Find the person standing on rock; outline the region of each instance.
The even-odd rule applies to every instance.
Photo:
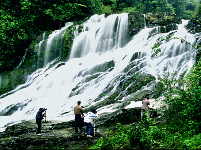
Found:
[[[44,108],[40,108],[36,115],[36,122],[38,126],[38,128],[36,134],[39,135],[40,135],[41,131],[41,125],[43,117],[46,115],[46,110],[48,109]]]
[[[149,97],[146,97],[148,98],[142,101],[141,112],[141,119],[143,119],[144,114],[147,113],[148,113],[148,109],[149,109],[148,105],[150,105]]]
[[[98,117],[97,111],[94,109],[92,109],[90,113],[89,111],[84,117],[84,123],[87,127],[86,128],[85,134],[87,134],[87,137],[93,137],[90,135],[93,130],[94,126],[93,128],[92,121],[93,123],[94,119]]]
[[[83,122],[81,118],[83,115],[83,110],[81,106],[80,107],[81,101],[76,102],[79,104],[74,107],[75,121],[75,132],[78,133],[78,126],[81,131],[83,124]]]

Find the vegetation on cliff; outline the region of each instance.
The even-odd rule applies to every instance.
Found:
[[[114,13],[131,12],[138,12],[142,13],[153,12],[166,12],[175,13],[184,18],[191,18],[198,7],[197,0],[186,0],[182,1],[178,0],[136,0],[131,1],[129,0],[124,1],[122,0],[57,0],[59,1],[49,0],[44,1],[38,0],[23,0],[19,1],[11,0],[2,0],[0,4],[0,13],[1,17],[0,32],[0,72],[12,70],[18,65],[25,53],[25,49],[28,47],[32,40],[45,31],[55,30],[62,26],[65,22],[70,21],[80,20],[90,16],[94,14],[99,14],[103,13],[108,14]]]

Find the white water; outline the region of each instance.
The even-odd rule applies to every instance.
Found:
[[[162,75],[166,71],[177,71],[179,76],[182,72],[187,73],[195,62],[195,52],[188,46],[183,43],[178,39],[173,39],[168,42],[164,42],[160,47],[162,51],[158,56],[152,57],[153,52],[152,47],[159,37],[165,37],[170,33],[156,34],[155,36],[148,38],[149,33],[155,28],[146,28],[133,37],[133,39],[128,43],[127,35],[126,35],[128,23],[127,22],[127,14],[122,14],[120,15],[112,15],[105,19],[104,16],[94,15],[89,21],[84,24],[83,32],[76,36],[72,49],[71,55],[71,59],[67,61],[64,65],[56,69],[56,66],[48,69],[48,64],[43,68],[38,70],[31,75],[29,77],[26,83],[22,85],[6,96],[2,96],[0,99],[0,112],[3,111],[7,112],[11,106],[17,105],[19,110],[10,116],[0,116],[1,121],[0,126],[4,130],[4,125],[22,120],[34,119],[39,108],[43,107],[47,108],[48,119],[55,119],[68,121],[74,118],[73,112],[73,108],[78,100],[82,101],[83,106],[93,105],[98,102],[93,102],[97,97],[109,84],[113,84],[113,92],[120,82],[118,79],[120,76],[126,74],[122,71],[131,63],[130,61],[134,53],[139,53],[138,58],[133,61],[138,62],[138,64],[134,67],[138,68],[139,73],[145,72],[153,75],[157,78]],[[179,25],[178,29],[172,38],[177,37],[184,39],[194,45],[195,40],[194,35],[187,33],[183,26],[188,22],[183,20],[183,24]],[[98,71],[94,73],[92,68],[110,61],[114,61],[115,65],[112,71]],[[98,109],[99,113],[106,112],[112,112],[117,109],[112,109],[119,104],[115,103]],[[98,76],[92,80],[85,82],[87,78],[97,74]],[[75,91],[77,94],[70,96],[74,87],[79,87]],[[132,103],[127,107],[138,107],[138,103]],[[61,115],[61,113],[69,112],[67,115]],[[116,17],[120,18],[115,24]],[[113,31],[119,31],[117,32],[113,33]],[[125,97],[122,101],[123,101],[127,98]]]
[[[70,23],[66,23],[65,27],[63,27],[63,28],[59,30],[55,30],[52,34],[49,35],[46,45],[45,53],[44,62],[44,66],[45,68],[50,60],[49,56],[50,52],[50,51],[52,48],[55,54],[54,55],[54,59],[58,57],[60,54],[61,49],[59,48],[59,52],[57,52],[58,50],[57,50],[60,45],[61,45],[63,37],[67,28],[73,24],[72,22],[68,22]],[[59,55],[56,55],[56,53],[59,53]]]
[[[109,16],[105,19],[103,15],[100,16],[96,15],[92,17],[84,24],[84,28],[82,33],[78,36],[75,39],[73,43],[71,55],[71,58],[80,57],[86,56],[89,53],[101,53],[106,52],[112,49],[115,49],[120,48],[126,45],[128,41],[128,19],[127,14],[123,14],[119,15],[114,14],[114,15]]]
[[[45,31],[42,36],[42,40],[37,44],[35,45],[35,49],[37,52],[38,57],[37,64],[37,70],[39,68],[40,62],[40,58],[42,46],[43,42],[44,44],[45,36],[46,36],[45,33]]]

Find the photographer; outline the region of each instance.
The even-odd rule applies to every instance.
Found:
[[[36,115],[36,122],[38,126],[38,128],[36,134],[39,135],[41,135],[38,133],[41,133],[41,123],[44,116],[46,116],[46,110],[48,109],[44,108],[40,108]]]

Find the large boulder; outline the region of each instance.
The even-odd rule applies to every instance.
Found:
[[[144,16],[146,16],[146,25],[147,27],[160,26],[165,26],[171,24],[178,24],[182,23],[181,17],[179,17],[179,16],[175,14],[167,13],[163,12],[165,13],[148,13]]]

